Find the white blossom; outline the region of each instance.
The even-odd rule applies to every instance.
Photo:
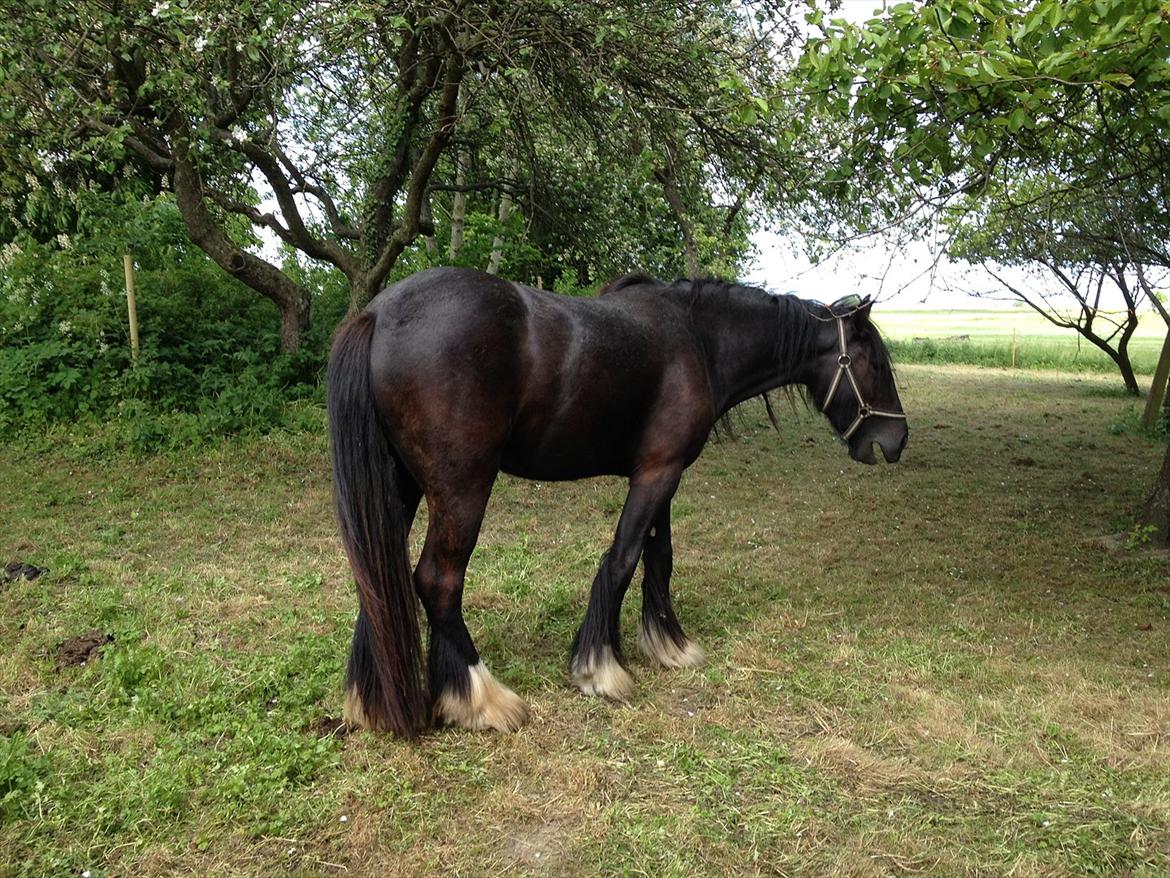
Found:
[[[73,327],[69,320],[62,320],[56,325],[60,333],[67,336],[72,333]]]
[[[200,35],[193,41],[192,45],[195,52],[201,52],[206,48],[208,41],[204,35]]]
[[[0,267],[5,267],[11,264],[17,256],[23,252],[20,246],[16,241],[11,241],[0,247]]]
[[[169,2],[166,0],[160,0],[162,1],[157,3],[152,10],[152,16],[157,17],[169,10]]]
[[[64,233],[60,233],[56,235],[56,241],[62,250],[67,250],[71,248],[72,244],[70,237]]]
[[[240,125],[236,124],[231,127],[230,132],[232,139],[237,142],[241,143],[245,140],[246,134],[243,128]]]

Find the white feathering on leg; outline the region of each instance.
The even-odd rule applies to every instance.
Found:
[[[528,709],[523,700],[511,690],[497,681],[482,662],[468,668],[469,686],[466,698],[449,688],[440,694],[436,702],[436,712],[440,721],[473,730],[494,729],[503,732],[514,732],[519,730],[528,718]]]
[[[586,656],[578,655],[573,661],[571,670],[573,682],[587,695],[597,695],[620,701],[628,700],[634,694],[635,686],[633,678],[617,660],[610,646],[604,646]]]
[[[638,636],[638,643],[643,654],[653,661],[667,668],[699,667],[706,662],[704,651],[695,643],[687,637],[682,647],[658,626],[643,623]]]
[[[342,717],[346,724],[355,728],[368,729],[372,728],[366,716],[361,698],[353,686],[345,689]]]

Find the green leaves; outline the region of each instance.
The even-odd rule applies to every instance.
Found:
[[[823,175],[829,186],[820,196],[826,211],[840,207],[834,196],[846,177],[854,184],[846,197],[856,199],[859,184],[874,202],[901,212],[917,195],[906,195],[906,183],[930,187],[920,197],[937,202],[941,174],[949,175],[951,191],[961,191],[998,167],[1062,167],[1066,176],[1063,185],[1082,186],[1110,176],[1117,151],[1161,155],[1170,137],[1164,108],[1170,103],[1166,50],[1170,42],[1170,6],[1160,0],[1101,0],[1089,4],[1044,0],[1023,4],[998,0],[939,0],[930,4],[898,4],[874,20],[855,25],[839,19],[823,26],[823,35],[809,41],[794,71],[791,88],[803,87],[810,93],[809,108],[825,120],[822,129],[861,146],[849,152],[855,171],[838,158],[834,168]]]

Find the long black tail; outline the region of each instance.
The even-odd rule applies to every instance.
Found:
[[[421,649],[417,610],[407,552],[407,533],[396,477],[396,454],[385,433],[372,393],[369,355],[376,317],[364,311],[342,325],[335,336],[328,367],[327,399],[333,473],[334,503],[342,539],[356,583],[360,609],[346,680],[347,719],[376,730],[390,730],[408,739],[417,735],[428,722],[427,697],[422,678]]]

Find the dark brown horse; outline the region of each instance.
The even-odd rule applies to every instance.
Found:
[[[541,480],[569,480],[610,473],[629,477],[629,492],[611,548],[602,559],[572,651],[569,671],[584,693],[625,700],[635,684],[621,661],[619,608],[640,557],[644,561],[643,610],[639,644],[649,658],[670,668],[700,664],[704,654],[684,633],[671,605],[670,504],[684,469],[696,459],[718,419],[741,401],[784,386],[803,385],[859,462],[874,463],[874,442],[891,463],[899,458],[908,434],[885,347],[869,319],[869,303],[856,298],[831,307],[719,281],[664,283],[637,274],[614,282],[600,298],[567,298],[470,270],[432,268],[387,288],[338,331],[329,361],[328,396],[336,511],[357,586],[360,606],[347,671],[345,717],[351,724],[412,737],[432,722],[514,731],[527,719],[524,701],[494,679],[481,660],[461,615],[464,576],[498,471]],[[411,577],[406,538],[422,497],[430,510],[425,545]],[[430,633],[426,680],[423,675],[416,593],[425,611]]]

